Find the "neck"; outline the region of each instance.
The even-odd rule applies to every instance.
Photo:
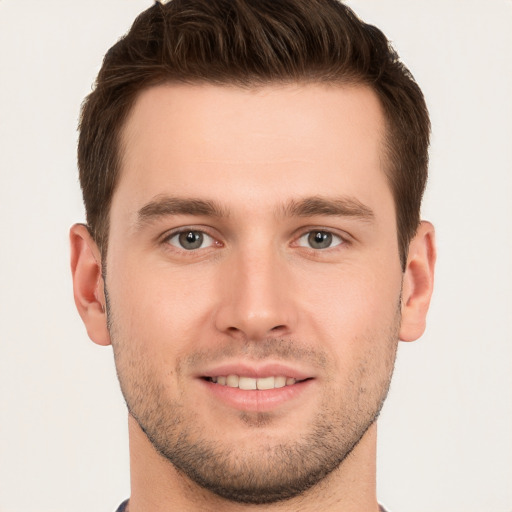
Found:
[[[326,512],[375,512],[379,510],[376,498],[376,445],[377,429],[375,423],[370,427],[361,440],[339,467],[319,483],[298,497],[272,504],[259,505],[232,503],[200,487],[180,472],[166,459],[157,452],[135,420],[130,415],[129,422],[131,480],[131,496],[129,504],[129,512],[171,512],[183,510],[190,512],[213,512],[219,510],[226,512],[239,512],[264,510],[270,512],[300,511],[305,512],[321,511]]]

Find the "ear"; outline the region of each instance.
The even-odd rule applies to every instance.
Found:
[[[422,335],[426,326],[426,317],[432,295],[434,278],[434,269],[436,257],[435,236],[434,227],[428,222],[422,220],[415,236],[410,243],[406,267],[403,278],[402,299],[402,318],[399,337],[404,341],[414,341]]]
[[[105,304],[104,285],[101,268],[101,256],[97,245],[90,234],[86,226],[82,224],[75,224],[70,231],[71,259],[71,267],[73,283],[74,298],[76,306],[91,340],[100,345],[110,345],[110,340],[107,325],[107,317]]]

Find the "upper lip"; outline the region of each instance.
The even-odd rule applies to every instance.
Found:
[[[314,377],[313,374],[284,363],[268,363],[246,362],[239,362],[237,363],[225,363],[216,365],[206,369],[197,375],[202,378],[235,375],[256,378],[262,378],[274,376],[283,376],[293,378],[297,380],[303,380]]]

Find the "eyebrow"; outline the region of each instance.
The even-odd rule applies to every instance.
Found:
[[[373,220],[374,214],[370,208],[355,198],[346,196],[334,197],[313,196],[300,199],[294,199],[277,209],[279,216],[288,217],[302,217],[325,216],[352,217],[368,221]],[[229,211],[214,201],[197,198],[182,198],[170,196],[159,196],[152,200],[141,208],[137,214],[138,225],[142,225],[161,217],[175,215],[186,215],[225,218],[229,216]]]
[[[213,201],[194,198],[182,198],[167,196],[161,196],[154,199],[145,205],[138,211],[137,218],[139,224],[144,224],[160,217],[175,215],[186,215],[216,217],[228,217],[228,212]]]
[[[313,196],[298,200],[291,200],[284,208],[284,216],[310,217],[315,216],[328,216],[351,217],[369,221],[374,220],[374,212],[367,206],[355,198],[346,196],[333,198],[317,196]]]

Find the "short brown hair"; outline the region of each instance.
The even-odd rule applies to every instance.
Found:
[[[107,52],[93,91],[85,100],[82,108],[78,149],[78,163],[88,226],[102,253],[107,249],[110,205],[120,168],[120,134],[128,113],[141,91],[153,85],[164,83],[204,83],[250,87],[275,83],[301,82],[367,85],[377,94],[386,116],[386,151],[388,159],[387,175],[395,201],[399,249],[402,266],[405,267],[409,243],[420,223],[420,207],[427,176],[430,121],[422,92],[381,31],[363,22],[344,4],[336,0],[172,0],[165,4],[156,3],[137,17],[128,33]]]

